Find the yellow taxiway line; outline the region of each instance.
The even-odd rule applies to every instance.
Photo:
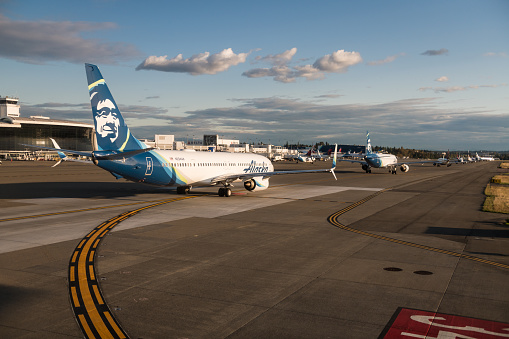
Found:
[[[353,204],[348,206],[341,210],[334,213],[327,218],[328,222],[337,227],[344,230],[366,236],[403,245],[413,247],[457,257],[482,263],[506,269],[509,269],[509,265],[461,253],[441,249],[429,246],[419,244],[385,236],[352,228],[341,223],[337,220],[339,216],[372,199],[386,191],[391,190],[388,188],[377,192]]]
[[[85,338],[128,338],[128,336],[114,317],[105,301],[100,289],[95,270],[94,261],[98,246],[105,235],[118,224],[124,220],[144,210],[161,205],[194,197],[196,196],[185,196],[176,198],[160,200],[150,205],[126,212],[112,218],[99,225],[84,238],[80,242],[73,253],[70,260],[68,274],[69,290],[71,303],[75,316]]]

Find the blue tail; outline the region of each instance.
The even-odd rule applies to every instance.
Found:
[[[366,143],[366,154],[368,154],[372,153],[372,149],[369,133],[369,131],[367,131],[366,140],[367,140]]]
[[[95,132],[98,150],[111,151],[120,151],[120,152],[144,149],[145,145],[141,142],[131,135],[130,131],[123,118],[97,66],[90,64],[85,64],[90,98],[95,128]]]

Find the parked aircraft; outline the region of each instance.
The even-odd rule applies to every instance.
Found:
[[[453,162],[448,158],[444,156],[445,157],[439,158],[435,161],[433,163],[434,166],[439,167],[442,165],[449,167],[451,166]]]
[[[330,169],[283,171],[275,171],[270,160],[264,156],[248,153],[209,152],[157,150],[153,148],[147,148],[145,144],[137,139],[132,135],[113,98],[97,66],[90,64],[85,64],[87,78],[97,142],[96,150],[92,152],[82,152],[55,148],[32,146],[40,148],[90,157],[95,165],[109,172],[117,179],[124,178],[131,181],[164,186],[176,187],[177,193],[182,194],[188,193],[192,187],[207,186],[219,186],[218,195],[228,197],[232,195],[231,188],[234,182],[242,182],[245,189],[249,191],[257,191],[267,189],[269,185],[269,178],[275,175],[317,172],[330,172],[337,179],[334,172],[336,164],[337,144],[334,155],[334,160]]]
[[[309,162],[314,163],[315,159],[311,154],[312,153],[312,149],[310,149],[306,154],[300,153],[297,154],[295,158],[297,161],[298,162]]]
[[[476,159],[479,161],[494,161],[495,159],[491,156],[479,156],[477,152],[476,153]]]
[[[337,159],[337,161],[343,161],[355,163],[360,163],[363,170],[367,173],[371,173],[371,168],[388,168],[390,173],[397,174],[397,169],[398,165],[402,172],[409,172],[409,167],[408,162],[399,162],[396,156],[392,154],[381,153],[377,153],[373,152],[370,140],[369,132],[367,132],[366,139],[366,150],[364,156],[364,160],[342,159]],[[430,161],[421,161],[419,162],[411,162],[414,163],[426,163]]]

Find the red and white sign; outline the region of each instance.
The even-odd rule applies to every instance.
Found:
[[[505,323],[451,315],[432,312],[401,308],[393,318],[392,324],[388,325],[380,337],[380,339],[409,339],[413,338],[426,339],[492,339],[509,338],[509,324]]]

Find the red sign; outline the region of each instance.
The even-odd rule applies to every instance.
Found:
[[[389,324],[379,338],[382,339],[409,339],[413,338],[428,339],[492,339],[509,338],[509,323],[504,323],[439,313],[401,308],[396,313],[391,324]]]

